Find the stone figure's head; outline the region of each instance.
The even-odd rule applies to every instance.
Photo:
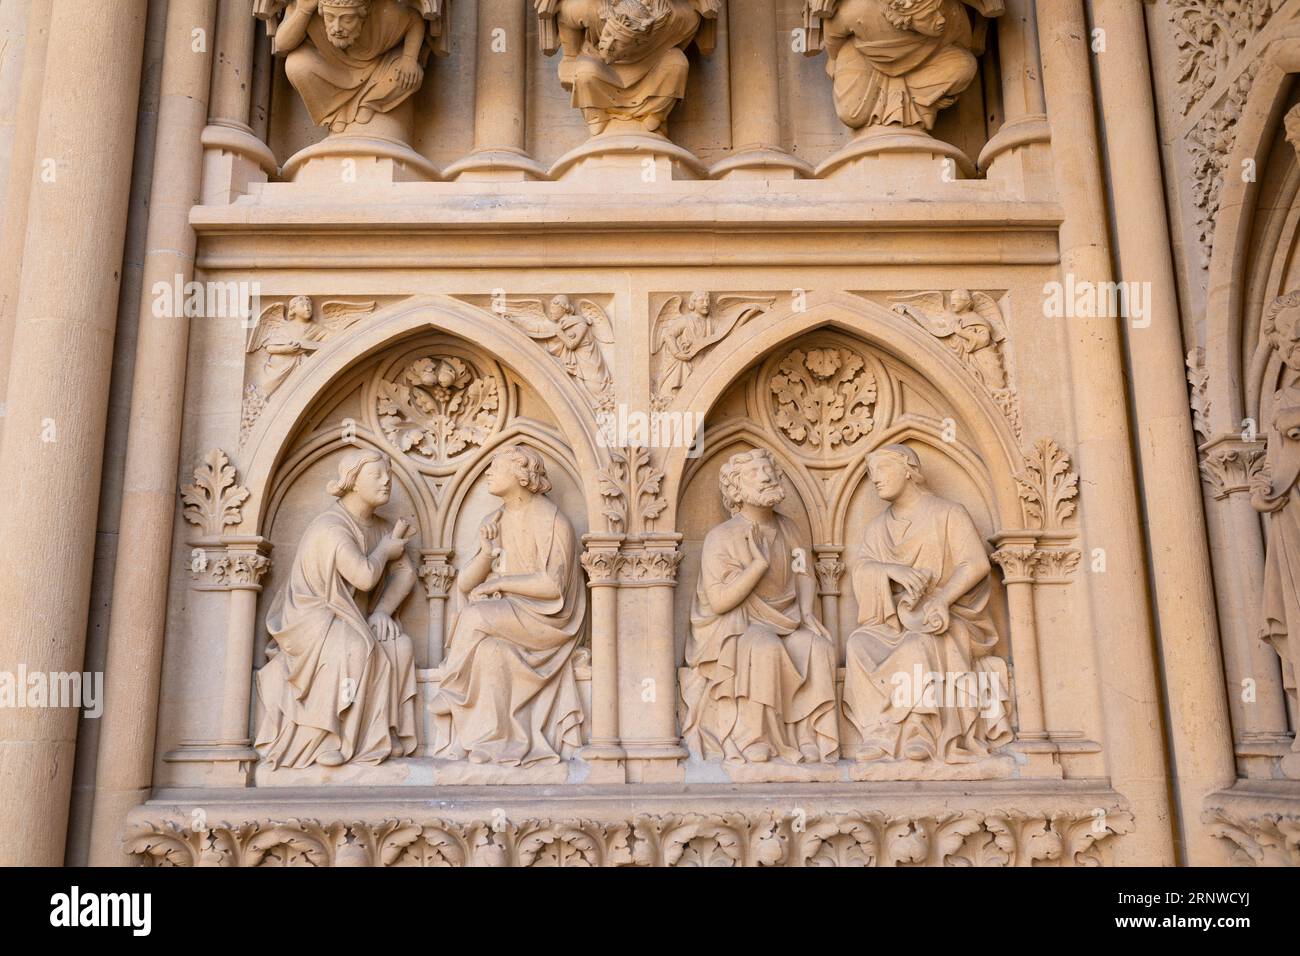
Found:
[[[765,508],[774,508],[783,501],[785,496],[784,475],[771,453],[765,449],[756,449],[752,451],[733,455],[720,471],[720,486],[724,503],[731,514],[737,514],[745,504]]]
[[[313,315],[313,306],[311,298],[307,296],[294,296],[287,305],[287,315],[290,320],[301,322],[310,322]]]
[[[574,309],[571,301],[567,295],[555,295],[547,305],[546,310],[547,315],[552,321],[559,322],[567,315],[574,313]]]
[[[346,50],[357,40],[370,12],[371,0],[320,0],[318,10],[324,22],[329,40],[337,49]]]
[[[521,487],[531,495],[546,494],[551,490],[552,485],[546,473],[545,463],[540,454],[533,449],[523,445],[514,445],[505,448],[495,454],[486,472],[488,491],[498,497],[506,496],[514,487]]]
[[[887,0],[885,7],[885,16],[891,24],[900,29],[915,32],[928,37],[941,37],[947,28],[947,19],[942,12],[945,0]]]
[[[711,298],[710,293],[701,291],[695,291],[691,296],[688,307],[691,311],[700,316],[709,316],[711,309]]]
[[[648,3],[641,0],[608,0],[605,6],[604,23],[597,47],[598,56],[607,64],[634,60],[638,52],[650,42],[656,29],[671,14],[669,9],[657,11],[651,7],[658,5],[652,0]]]
[[[973,297],[970,291],[966,289],[957,289],[952,292],[950,298],[951,309],[955,312],[961,313],[969,311],[972,307],[973,303]]]
[[[391,467],[389,457],[381,452],[370,449],[360,449],[347,452],[341,457],[338,464],[338,478],[327,486],[327,490],[333,496],[342,499],[353,493],[371,507],[378,507],[388,502],[391,490]]]
[[[1294,371],[1300,371],[1300,292],[1292,292],[1275,300],[1265,313],[1262,334],[1278,353],[1280,358],[1286,366]]]
[[[891,502],[897,500],[911,483],[921,491],[927,488],[919,457],[913,449],[900,443],[883,446],[868,457],[868,474],[881,500]]]

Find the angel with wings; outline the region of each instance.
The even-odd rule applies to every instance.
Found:
[[[894,311],[910,317],[953,350],[962,363],[984,387],[995,394],[1008,388],[1007,374],[1002,349],[1005,338],[1001,312],[995,300],[985,293],[960,289],[953,291],[946,302],[943,292],[931,292],[895,298]]]
[[[652,332],[652,355],[664,353],[655,385],[654,406],[661,410],[669,405],[690,375],[694,363],[703,353],[753,317],[771,308],[775,301],[774,297],[724,296],[718,297],[715,311],[712,294],[697,290],[684,301],[680,295],[671,297],[660,310]]]
[[[613,407],[615,385],[601,346],[614,344],[614,336],[609,318],[600,306],[587,299],[578,300],[577,308],[567,295],[556,295],[547,304],[537,299],[510,300],[505,305],[501,314],[530,337],[543,343],[550,353],[560,359],[567,373],[582,384],[597,411],[608,411]]]
[[[329,301],[322,303],[319,319],[314,318],[313,300],[307,296],[295,296],[286,305],[282,303],[271,306],[262,313],[246,351],[248,355],[263,351],[266,357],[262,367],[262,382],[259,392],[263,401],[269,398],[308,355],[319,349],[329,338],[343,331],[363,316],[372,313],[376,302]]]

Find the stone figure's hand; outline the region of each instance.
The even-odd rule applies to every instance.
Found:
[[[930,575],[926,572],[902,565],[895,565],[890,571],[889,576],[904,589],[910,604],[914,605],[920,598],[930,583]]]
[[[483,551],[490,554],[496,546],[495,543],[499,533],[499,528],[496,522],[492,521],[485,521],[480,525],[479,532],[480,549]]]
[[[423,78],[423,69],[414,57],[402,56],[396,63],[396,78],[399,88],[403,90],[411,90],[418,86]]]
[[[768,559],[762,551],[755,536],[756,532],[755,526],[751,525],[747,529],[745,538],[750,554],[750,561],[751,565],[760,565],[766,568],[769,564]]]
[[[484,600],[490,600],[499,598],[501,594],[498,584],[494,578],[490,578],[470,591],[469,599],[471,603]]]
[[[397,639],[401,632],[400,627],[394,619],[387,613],[377,611],[368,618],[369,625],[379,643]]]
[[[572,88],[576,75],[577,57],[565,55],[562,59],[559,65],[558,71],[559,79],[563,88],[568,89]]]
[[[415,529],[410,527],[404,519],[399,518],[395,523],[392,530],[381,539],[380,546],[382,552],[387,560],[392,560],[404,554],[406,543],[415,535]]]

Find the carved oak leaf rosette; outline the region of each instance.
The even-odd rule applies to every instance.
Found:
[[[195,483],[182,486],[181,493],[184,504],[183,517],[190,523],[196,525],[204,536],[219,537],[227,526],[238,525],[242,520],[240,507],[249,496],[249,490],[236,484],[236,472],[225,453],[218,449],[212,449],[207,455],[203,464],[194,470]]]
[[[435,355],[418,359],[405,367],[395,379],[380,381],[377,400],[380,427],[390,442],[404,453],[421,455],[434,464],[447,464],[469,449],[482,445],[496,425],[500,401],[497,381],[493,377],[481,374],[467,361],[459,357]]]
[[[795,348],[778,366],[769,385],[776,425],[787,440],[800,449],[809,448],[826,458],[842,454],[874,430],[876,424],[872,414],[877,398],[877,382],[875,374],[866,368],[865,358],[847,348],[829,346],[804,350]]]

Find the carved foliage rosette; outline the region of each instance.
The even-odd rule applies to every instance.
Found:
[[[508,411],[508,390],[503,372],[490,361],[448,344],[433,343],[386,366],[373,384],[371,407],[378,430],[396,450],[412,459],[423,470],[439,474],[452,471],[485,445],[492,434],[500,429]]]
[[[770,412],[776,432],[802,457],[827,462],[841,460],[855,453],[863,441],[877,429],[876,407],[879,397],[879,377],[865,356],[852,348],[828,342],[807,348],[797,346],[778,359],[766,377]]]

